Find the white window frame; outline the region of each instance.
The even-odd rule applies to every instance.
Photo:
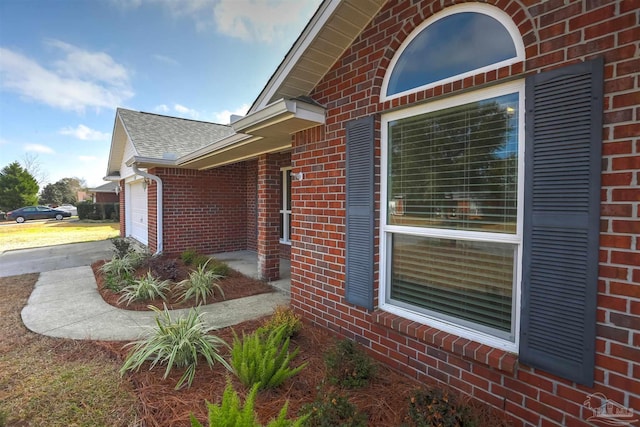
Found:
[[[281,197],[281,208],[279,212],[283,215],[282,229],[282,233],[283,237],[278,241],[283,244],[291,245],[291,237],[289,234],[289,226],[291,219],[291,209],[287,209],[287,201],[291,194],[291,189],[288,185],[289,180],[288,179],[292,171],[292,167],[284,167],[280,169],[281,171],[282,189],[283,189]]]
[[[451,6],[427,19],[408,36],[396,52],[389,65],[382,84],[380,97],[381,101],[391,100],[415,92],[438,86],[491,70],[496,70],[502,67],[508,66],[525,60],[525,48],[518,28],[508,14],[494,6],[480,3],[469,3]],[[465,12],[469,12],[485,14],[497,20],[506,29],[514,43],[516,51],[516,56],[503,61],[456,75],[431,83],[390,95],[387,95],[388,86],[391,75],[394,68],[402,54],[411,42],[416,37],[426,28],[435,22],[452,15]]]
[[[451,97],[383,114],[381,118],[381,150],[380,257],[380,309],[452,334],[498,348],[517,353],[519,341],[522,270],[523,211],[524,193],[524,143],[525,87],[524,80],[520,80]],[[518,123],[518,166],[517,225],[515,234],[414,227],[388,224],[387,182],[388,176],[388,124],[392,121],[441,110],[459,105],[475,102],[515,92],[519,94]],[[441,318],[395,305],[389,301],[391,277],[391,238],[394,233],[409,234],[417,236],[514,244],[517,248],[517,254],[514,260],[515,265],[512,316],[514,340],[508,340]]]

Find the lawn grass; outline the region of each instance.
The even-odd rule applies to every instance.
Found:
[[[0,279],[0,335],[2,339],[0,343],[0,425],[69,426],[132,426],[138,424],[138,401],[130,383],[121,379],[119,373],[121,362],[102,347],[91,342],[59,339],[38,335],[27,330],[21,322],[20,311],[25,304],[39,275],[37,273]]]
[[[69,220],[58,221],[53,220],[49,221],[28,222],[21,224],[9,223],[0,225],[0,252],[11,250],[39,247],[62,244],[103,240],[119,236],[119,224],[111,222],[106,223],[100,222],[89,222]]]

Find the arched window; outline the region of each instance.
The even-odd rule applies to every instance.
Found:
[[[457,335],[511,351],[517,351],[521,275],[524,161],[524,80],[513,81],[441,97],[435,100],[384,113],[381,117],[381,198],[381,273],[382,309]],[[383,93],[388,99],[501,67],[522,60],[524,50],[517,28],[505,14],[492,6],[481,4],[465,4],[445,9],[416,29],[394,57],[384,82]]]
[[[524,56],[524,48],[517,29],[510,19],[502,12],[490,6],[482,5],[461,5],[449,9],[424,23],[413,32],[400,48],[393,59],[383,85],[383,98],[392,98],[411,91],[428,87],[520,61]]]

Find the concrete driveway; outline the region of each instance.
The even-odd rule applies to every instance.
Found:
[[[0,277],[5,277],[30,273],[43,272],[81,266],[90,266],[94,261],[111,258],[113,254],[111,240],[68,244],[37,248],[8,251],[0,254]]]

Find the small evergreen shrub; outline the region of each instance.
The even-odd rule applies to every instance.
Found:
[[[167,280],[161,280],[154,277],[149,270],[146,276],[139,279],[135,279],[132,283],[126,286],[120,291],[121,295],[119,302],[125,302],[128,306],[131,302],[138,301],[152,300],[159,297],[166,301],[166,294],[169,289],[171,282]]]
[[[198,255],[198,253],[196,249],[188,249],[181,253],[180,257],[184,264],[187,265],[191,265],[193,264],[195,259]]]
[[[133,284],[134,278],[131,273],[124,273],[120,276],[112,274],[105,274],[104,279],[105,280],[104,285],[105,287],[115,293],[120,293],[124,288]]]
[[[210,259],[208,256],[201,254],[197,254],[194,258],[192,264],[193,266],[197,268],[208,263]]]
[[[242,341],[235,333],[231,355],[231,364],[234,372],[245,386],[252,386],[256,384],[262,389],[277,387],[289,378],[295,375],[307,366],[307,362],[295,368],[289,368],[290,362],[298,355],[299,347],[291,353],[288,352],[290,340],[286,335],[286,324],[265,334],[257,331],[247,336],[243,334]]]
[[[289,306],[277,306],[273,314],[259,329],[263,333],[267,333],[281,326],[285,325],[285,337],[291,337],[301,330],[302,324],[300,316],[293,312]]]
[[[375,376],[376,366],[373,361],[357,343],[348,339],[344,339],[337,342],[335,346],[327,352],[324,356],[325,363],[327,367],[327,374],[329,381],[333,384],[348,388],[355,388],[365,386]]]
[[[406,427],[427,427],[431,426],[454,427],[474,427],[478,425],[476,420],[473,416],[469,407],[457,403],[455,397],[447,392],[440,389],[433,389],[429,390],[418,390],[411,396]]]
[[[127,344],[132,347],[126,358],[124,363],[120,370],[121,375],[128,371],[138,371],[146,361],[151,361],[150,370],[159,364],[167,366],[163,377],[166,379],[173,367],[185,368],[185,372],[176,385],[176,389],[181,388],[185,383],[190,387],[194,379],[199,357],[203,357],[210,368],[215,362],[219,362],[230,371],[231,367],[218,352],[220,347],[228,347],[227,343],[219,337],[208,334],[214,328],[208,328],[202,318],[202,314],[195,309],[191,309],[187,316],[173,320],[165,305],[163,312],[155,307],[149,307],[157,313],[156,320],[156,327],[153,334],[147,338]]]
[[[221,287],[216,282],[222,277],[209,269],[206,262],[190,273],[188,278],[178,283],[178,286],[181,290],[181,297],[184,301],[195,297],[196,304],[202,303],[206,303],[207,297],[215,297],[214,288],[216,288],[224,299],[224,293]]]
[[[225,262],[218,260],[214,258],[210,258],[210,263],[208,264],[208,268],[216,274],[222,277],[225,277],[229,275],[231,269],[230,268]]]
[[[238,395],[233,389],[231,383],[228,383],[224,391],[222,401],[218,406],[207,402],[208,412],[208,423],[210,427],[260,427],[254,408],[256,395],[259,388],[257,384],[253,386],[242,407]],[[267,424],[267,427],[303,427],[306,416],[301,417],[296,420],[286,420],[288,405],[288,400],[279,413],[278,417]],[[191,427],[203,427],[201,423],[191,414]]]
[[[349,402],[346,397],[331,393],[327,395],[319,395],[313,403],[304,405],[299,412],[301,414],[307,414],[309,418],[305,422],[304,426],[309,427],[333,427],[337,426],[344,427],[367,427],[367,415],[358,411],[357,407]]]
[[[114,253],[116,258],[121,258],[125,257],[128,253],[132,251],[131,244],[129,240],[119,237],[110,239],[112,244]]]
[[[122,257],[117,256],[103,265],[100,269],[101,272],[108,275],[122,276],[126,274],[132,274],[142,261],[142,256],[135,252],[129,252]]]

